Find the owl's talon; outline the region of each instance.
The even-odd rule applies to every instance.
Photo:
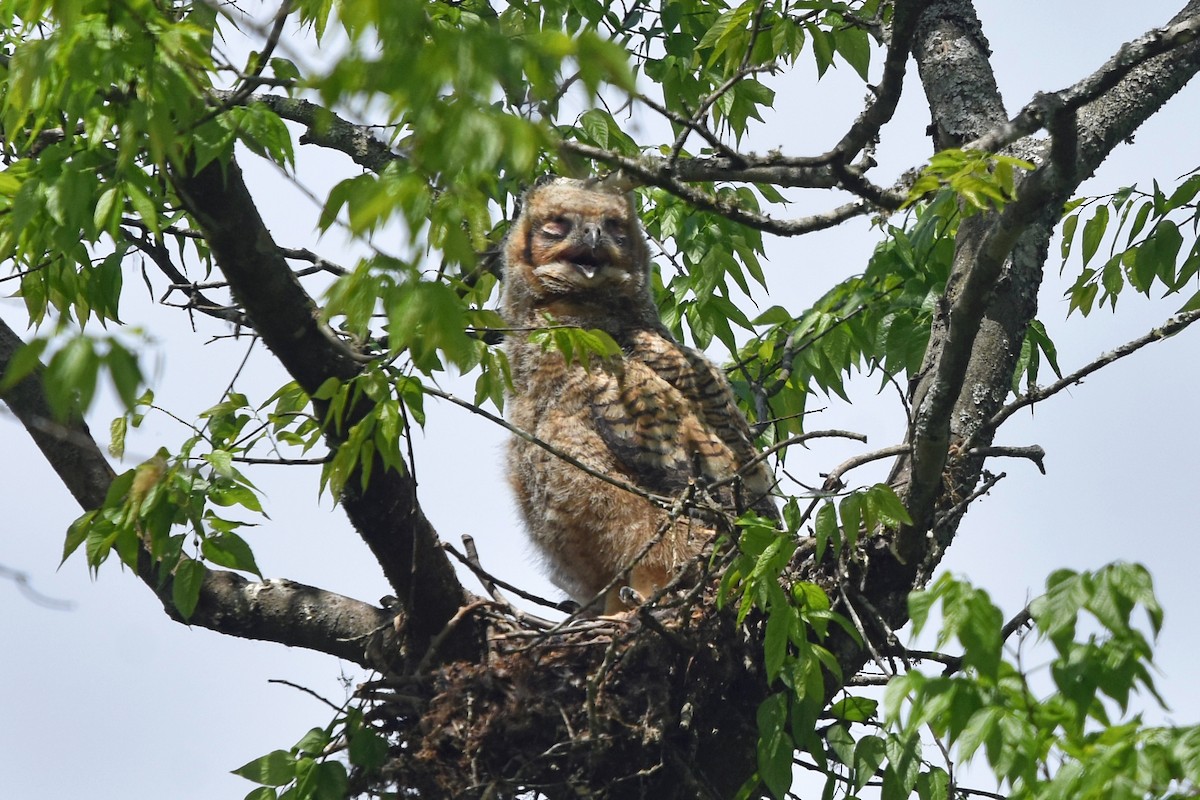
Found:
[[[646,600],[632,587],[627,585],[619,588],[618,595],[622,603],[629,607],[634,607],[642,605]]]

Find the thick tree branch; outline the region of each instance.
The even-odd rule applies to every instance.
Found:
[[[392,613],[344,596],[285,580],[252,582],[232,572],[206,569],[197,608],[187,623],[237,637],[270,641],[326,653],[371,668],[385,668],[396,651]],[[101,508],[115,474],[82,419],[76,417],[60,422],[53,419],[47,401],[40,368],[0,396],[23,425],[84,511]],[[183,622],[173,604],[170,576],[164,575],[146,551],[141,552],[136,573],[162,601],[170,617]],[[23,341],[0,319],[0,375],[4,372]]]
[[[1078,128],[1054,134],[1048,151],[1056,156],[1021,184],[1017,200],[998,215],[990,215],[960,229],[960,256],[975,251],[986,257],[971,257],[955,271],[976,285],[961,288],[962,296],[996,284],[997,288],[988,301],[989,335],[979,342],[970,331],[956,330],[952,312],[937,353],[942,374],[926,384],[935,394],[936,408],[926,409],[933,416],[958,422],[957,438],[977,439],[976,434],[1002,403],[1024,332],[1036,309],[1035,299],[1049,232],[1061,216],[1061,205],[1082,179],[1089,175],[1117,145],[1186,83],[1200,66],[1198,45],[1194,43],[1176,47],[1168,53],[1123,69],[1124,77],[1113,85],[1109,77],[1119,71],[1111,65],[1122,62],[1120,54],[1098,72],[1106,78],[1079,82],[1078,86],[1111,87],[1110,93],[1096,102],[1103,111],[1087,105],[1074,114],[1062,109],[1051,112],[1061,123],[1078,121]],[[914,475],[917,495],[931,496],[942,476],[929,468],[920,476]],[[958,374],[956,364],[966,340],[971,340],[971,373],[963,372],[961,381],[949,379]],[[958,107],[941,96],[941,104],[933,103],[945,118],[953,118]],[[1195,16],[1200,3],[1192,2],[1170,25],[1175,26]],[[1011,258],[1001,285],[997,259]],[[986,245],[980,249],[970,247],[970,238],[980,235]],[[1088,97],[1093,89],[1078,90],[1072,97]],[[989,113],[997,114],[1002,111],[997,97]],[[1064,165],[1062,153],[1069,153],[1075,162]],[[1022,229],[1019,242],[1008,232]],[[947,369],[940,361],[948,356],[952,360]],[[952,3],[960,14],[966,3]],[[971,485],[977,477],[977,472],[966,477]],[[956,399],[951,406],[945,402],[952,394]],[[975,232],[980,225],[988,228],[981,234]],[[956,122],[964,133],[971,129]]]
[[[982,431],[1004,402],[1026,328],[1033,316],[1050,234],[1070,193],[1119,143],[1149,117],[1197,71],[1195,43],[1180,46],[1132,68],[1109,92],[1077,110],[1050,103],[1046,121],[1052,135],[1049,144],[1017,143],[1018,151],[1040,165],[1017,186],[1017,197],[1000,212],[974,214],[960,223],[953,266],[941,304],[936,308],[927,354],[913,391],[913,422],[908,441],[913,451],[898,458],[890,478],[915,521],[893,537],[877,537],[868,543],[868,555],[851,578],[891,627],[896,628],[908,617],[904,600],[911,588],[926,581],[952,539],[968,505],[999,478],[979,482],[992,431]],[[916,26],[913,49],[934,121],[932,129],[936,149],[959,146],[1000,128],[1008,120],[991,71],[988,46],[970,0],[932,0]],[[835,649],[846,674],[852,674],[866,658],[856,647],[836,645]],[[1190,16],[1197,0],[1183,13]]]
[[[936,322],[924,374],[915,396],[914,455],[908,476],[911,511],[918,517],[929,514],[943,481],[942,470],[951,439],[971,439],[1003,400],[1023,333],[1036,308],[1035,300],[1048,234],[1060,215],[1062,202],[1123,137],[1155,111],[1196,72],[1196,45],[1177,46],[1171,53],[1129,68],[1113,90],[1118,92],[1126,81],[1137,81],[1141,91],[1121,93],[1126,102],[1107,105],[1102,123],[1086,108],[1080,111],[1080,129],[1058,132],[1054,140],[1071,140],[1064,147],[1053,141],[1048,152],[1073,152],[1075,163],[1060,164],[1043,156],[1043,165],[1020,184],[1017,199],[998,214],[981,215],[966,221],[960,228],[954,272],[948,285],[946,313]],[[986,46],[969,2],[943,0],[932,5],[917,38],[917,55],[938,130],[968,141],[1005,120],[987,64]],[[968,486],[978,480],[978,465],[963,476]],[[1072,120],[1068,108],[1056,111],[1060,124]],[[1102,128],[1090,131],[1082,121],[1085,114]],[[1093,82],[1095,86],[1110,85],[1107,79]],[[1195,2],[1181,16],[1192,15]]]
[[[301,286],[264,225],[235,161],[226,165],[212,163],[192,175],[185,169],[173,169],[172,181],[186,209],[204,233],[236,299],[246,311],[263,340],[293,377],[312,395],[330,377],[345,383],[360,373],[360,360],[320,322],[316,305]],[[367,488],[363,489],[358,475],[350,476],[341,499],[343,508],[376,557],[399,598],[405,617],[404,632],[417,656],[422,653],[467,601],[467,594],[459,582],[433,528],[418,506],[414,477],[386,468],[378,458]],[[442,654],[450,656],[479,652],[481,633],[471,624],[459,626],[460,635],[442,647]],[[348,411],[341,425],[326,430],[333,447],[340,443],[338,431],[346,431],[367,409],[362,405]]]
[[[1153,58],[1193,42],[1200,34],[1200,14],[1185,9],[1181,17],[1164,27],[1155,29],[1124,45],[1103,65],[1095,72],[1066,89],[1047,94],[1040,93],[1022,109],[1017,116],[965,145],[966,148],[995,152],[1047,126],[1054,107],[1074,111],[1096,100],[1114,88],[1136,68]]]
[[[108,487],[115,475],[107,460],[93,439],[86,423],[79,416],[60,422],[55,419],[47,401],[41,377],[41,370],[37,370],[20,382],[0,394],[0,398],[20,421],[73,497],[85,509],[98,508],[104,503]],[[13,358],[25,342],[0,318],[0,376],[4,375]]]

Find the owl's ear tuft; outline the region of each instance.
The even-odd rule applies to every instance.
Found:
[[[531,195],[543,187],[562,179],[562,177],[553,173],[547,173],[538,177],[521,192],[515,199],[514,204],[512,218],[515,221],[521,218],[526,204]]]

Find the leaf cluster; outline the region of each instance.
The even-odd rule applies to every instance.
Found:
[[[1096,307],[1107,305],[1115,310],[1118,298],[1126,286],[1148,297],[1157,285],[1164,297],[1182,292],[1200,271],[1200,240],[1196,237],[1200,222],[1200,206],[1194,201],[1200,189],[1200,172],[1192,172],[1169,194],[1155,181],[1150,192],[1127,186],[1110,195],[1072,200],[1066,207],[1061,248],[1063,270],[1074,254],[1078,256],[1082,269],[1066,295],[1069,299],[1069,313],[1077,310],[1086,317]],[[1109,240],[1107,258],[1100,267],[1090,266],[1105,240]],[[1200,291],[1196,291],[1184,304],[1181,310],[1200,309]],[[1084,219],[1089,207],[1092,213]]]
[[[844,615],[835,611],[826,592],[815,583],[787,579],[799,541],[796,533],[806,521],[793,498],[784,508],[785,531],[749,513],[738,520],[739,534],[733,558],[723,575],[717,604],[736,602],[738,624],[752,617],[762,620],[766,679],[776,690],[758,707],[757,716],[759,733],[757,774],[742,788],[744,797],[762,782],[774,797],[784,797],[792,783],[792,764],[797,750],[809,753],[826,769],[825,747],[818,732],[817,720],[824,712],[839,720],[860,721],[874,709],[869,701],[849,697],[826,710],[825,689],[828,679],[840,685],[844,679],[836,658],[825,645],[832,623],[861,645],[860,633]],[[832,534],[839,552],[843,541],[855,542],[861,529],[873,531],[877,526],[911,521],[894,493],[886,486],[878,485],[843,497],[841,505],[844,529]],[[833,515],[833,505],[827,501],[817,518],[818,554],[824,550],[830,537],[827,524]]]
[[[661,88],[665,107],[683,119],[692,119],[700,109],[711,109],[718,132],[724,127],[740,141],[751,120],[762,121],[760,109],[773,105],[776,92],[752,75],[761,70],[794,64],[808,43],[820,77],[839,58],[852,67],[865,81],[871,55],[868,22],[881,12],[878,0],[863,2],[760,2],[748,0],[727,7],[688,0],[671,0],[660,5],[655,13],[639,8],[622,23],[631,47],[644,55],[641,70]],[[676,123],[676,134],[682,133],[681,123]]]
[[[182,618],[188,619],[196,608],[205,571],[202,561],[262,576],[248,544],[237,531],[247,523],[218,514],[215,507],[237,507],[265,517],[255,486],[233,467],[226,451],[207,453],[193,461],[190,457],[190,446],[183,447],[180,456],[171,456],[164,448],[148,460],[114,478],[103,505],[82,515],[70,526],[63,551],[63,561],[83,545],[89,566],[95,571],[114,551],[123,563],[136,571],[141,568],[140,559],[148,554],[163,589],[169,586],[171,599]]]
[[[387,741],[365,722],[361,709],[350,707],[342,711],[326,728],[313,728],[289,750],[276,750],[244,765],[232,772],[260,785],[245,796],[247,800],[340,800],[348,795],[349,773],[340,756],[353,767],[372,770],[382,765],[387,755]]]
[[[936,153],[910,188],[904,205],[909,205],[943,189],[949,189],[961,200],[967,214],[1000,209],[1015,198],[1017,170],[1032,170],[1036,165],[1026,160],[981,151],[950,148]]]
[[[846,620],[832,611],[828,596],[814,583],[794,582],[787,589],[784,575],[798,544],[795,534],[779,530],[773,523],[749,513],[738,519],[739,530],[733,562],[724,570],[717,605],[736,603],[738,624],[743,624],[752,613],[764,624],[764,653],[768,684],[779,688],[758,706],[758,772],[743,786],[741,797],[749,797],[761,782],[775,797],[783,797],[791,784],[792,757],[797,748],[811,749],[815,743],[815,721],[824,704],[825,670],[840,681],[840,669],[834,656],[821,642],[827,637],[830,621],[848,627]]]
[[[962,647],[962,657],[938,677],[913,668],[890,681],[883,704],[884,722],[895,734],[916,740],[924,728],[960,763],[982,756],[1005,785],[1007,796],[1019,798],[1057,798],[1182,796],[1195,790],[1200,774],[1200,728],[1148,726],[1139,715],[1127,716],[1131,694],[1140,691],[1158,697],[1153,684],[1150,642],[1135,621],[1140,608],[1153,635],[1161,628],[1162,615],[1144,567],[1117,562],[1093,573],[1057,572],[1048,579],[1046,593],[1029,606],[1038,634],[1053,646],[1054,656],[1047,667],[1032,673],[1023,668],[1022,651],[1005,652],[1003,615],[984,592],[948,575],[909,597],[914,633],[925,627],[935,606],[942,609],[938,648],[956,640]],[[946,797],[946,776],[954,771],[951,761],[950,766],[920,765],[920,773],[938,777],[939,791],[926,793],[919,782],[905,781],[902,787],[923,797]]]
[[[942,293],[951,268],[959,213],[952,192],[942,192],[933,202],[913,207],[903,225],[886,224],[886,237],[875,249],[864,272],[840,282],[798,317],[779,305],[767,309],[753,320],[759,333],[738,351],[737,365],[730,375],[736,391],[748,407],[756,408],[755,398],[765,398],[769,416],[771,440],[780,441],[802,432],[807,402],[812,392],[820,391],[848,400],[846,381],[859,370],[880,371],[883,385],[895,378],[909,378],[919,370],[927,345],[935,303]]]

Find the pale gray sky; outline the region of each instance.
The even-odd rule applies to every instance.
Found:
[[[75,603],[69,612],[39,607],[0,581],[0,714],[0,765],[6,798],[122,800],[154,796],[191,800],[243,797],[253,786],[228,771],[272,749],[289,747],[310,728],[328,723],[329,710],[308,696],[268,679],[292,680],[339,702],[345,697],[341,674],[358,681],[361,672],[328,656],[221,636],[171,622],[142,583],[110,563],[93,582],[78,555],[55,572],[66,527],[80,512],[14,419],[0,412],[0,450],[4,455],[0,564],[29,573],[40,593]],[[1192,416],[1199,384],[1200,334],[1193,331],[1148,349],[1007,423],[998,440],[1007,445],[1041,444],[1047,451],[1047,477],[1025,461],[992,465],[1010,476],[969,513],[943,567],[970,577],[1012,613],[1039,591],[1047,574],[1058,567],[1093,568],[1116,558],[1143,562],[1151,569],[1168,617],[1159,645],[1160,689],[1181,722],[1200,720],[1200,689],[1193,678],[1200,614],[1192,600],[1200,437]],[[503,477],[503,433],[479,417],[430,401],[427,431],[416,443],[422,504],[445,539],[474,534],[486,566],[512,581],[551,595],[523,538]],[[1114,0],[993,0],[979,4],[1010,113],[1037,91],[1059,89],[1092,71],[1123,42],[1168,19],[1182,3],[1172,0],[1127,3]],[[313,503],[317,470],[303,484],[292,469],[262,468],[251,475],[266,494],[270,521],[250,535],[260,565],[268,576],[286,577],[371,601],[389,592],[373,560],[339,510]],[[244,352],[245,342],[204,345],[223,328],[200,319],[200,336],[188,336],[178,311],[152,306],[135,278],[128,283],[125,317],[150,332],[155,391],[164,407],[194,412],[212,404]],[[845,66],[813,88],[807,62],[793,86],[778,85],[781,117],[754,133],[750,148],[802,154],[826,149],[858,111],[863,92]],[[1140,131],[1135,146],[1121,148],[1085,190],[1097,193],[1157,177],[1166,186],[1200,160],[1195,144],[1200,94],[1193,84]],[[1162,322],[1183,302],[1122,298],[1119,313],[1066,320],[1063,290],[1077,264],[1059,281],[1053,255],[1039,313],[1059,347],[1061,366],[1068,371]],[[769,245],[771,301],[799,306],[863,265],[878,236],[860,226]],[[335,260],[350,261],[336,235],[314,244],[315,210],[280,179],[248,158],[243,161],[275,236],[290,247],[309,244]],[[902,419],[893,394],[873,395],[876,379],[869,378],[852,409],[834,402],[811,427],[846,427],[871,434],[870,448],[896,442]],[[924,101],[914,80],[895,121],[885,129],[879,182],[927,157]],[[126,468],[162,446],[174,447],[188,434],[161,414],[130,438]],[[846,444],[821,443],[792,455],[789,468],[811,477],[836,465],[850,450]],[[315,190],[354,171],[343,157],[325,155],[301,162],[300,179]],[[258,349],[244,386],[274,387],[282,378],[268,355]],[[114,409],[110,403],[92,415],[93,430],[102,441]],[[21,319],[19,300],[0,300],[0,315],[17,328]]]

